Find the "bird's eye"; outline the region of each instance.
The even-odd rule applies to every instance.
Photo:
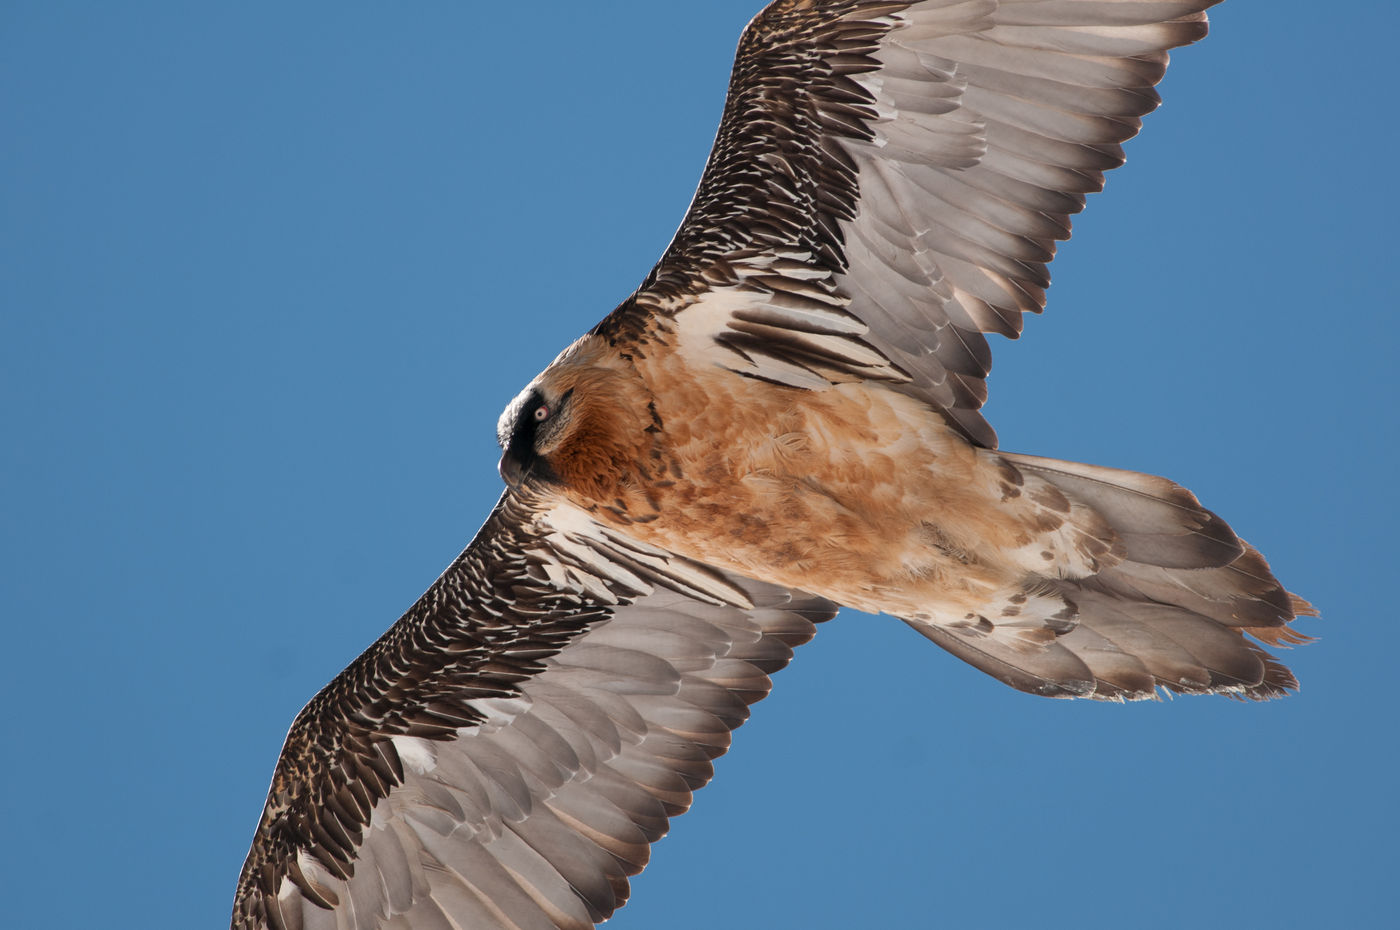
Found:
[[[549,417],[550,413],[549,407],[545,405],[541,405],[534,410],[533,417],[536,422],[543,422]]]

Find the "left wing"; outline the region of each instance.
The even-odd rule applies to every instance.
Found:
[[[671,817],[684,811],[754,703],[768,693],[769,678],[836,608],[825,600],[718,573],[604,529],[566,506],[543,507],[506,494],[468,548],[393,627],[313,699],[291,726],[239,884],[232,919],[233,930],[501,927],[590,929],[627,900],[628,877],[640,871]]]

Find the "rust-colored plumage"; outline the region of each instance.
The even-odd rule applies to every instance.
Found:
[[[982,415],[991,333],[1015,336],[1023,313],[1040,311],[1055,245],[1151,108],[1169,49],[1203,37],[1209,0],[778,0],[744,31],[715,148],[685,223],[639,290],[528,385],[499,420],[505,496],[465,552],[398,623],[300,713],[289,735],[235,900],[234,928],[592,927],[620,906],[670,817],[683,812],[774,673],[840,604],[897,617],[940,646],[1016,688],[1043,695],[1131,701],[1167,691],[1269,699],[1297,688],[1291,672],[1263,648],[1305,641],[1288,623],[1312,608],[1278,584],[1261,555],[1183,488],[1156,476],[1002,452]]]

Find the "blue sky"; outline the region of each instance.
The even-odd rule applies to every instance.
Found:
[[[5,766],[0,766],[6,923],[30,928],[221,926],[286,726],[303,703],[398,616],[469,539],[499,491],[492,428],[501,408],[552,356],[630,292],[667,243],[692,193],[718,119],[732,47],[758,2],[479,5],[92,3],[11,1],[0,8],[0,536]],[[1268,556],[1280,577],[1323,609],[1318,643],[1290,654],[1303,693],[1265,706],[1195,698],[1126,707],[1043,701],[1018,694],[960,664],[891,619],[844,614],[804,648],[639,880],[615,928],[1101,925],[1369,926],[1391,918],[1396,792],[1394,569],[1397,301],[1391,282],[1397,129],[1390,88],[1400,11],[1375,0],[1334,17],[1303,1],[1231,2],[1216,11],[1214,35],[1177,55],[1158,111],[1056,261],[1049,311],[1014,345],[999,340],[989,413],[1007,449],[1163,473],[1189,486]]]

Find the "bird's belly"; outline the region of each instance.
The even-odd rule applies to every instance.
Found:
[[[843,384],[815,393],[729,376],[704,389],[658,392],[658,396],[691,399],[661,410],[667,473],[644,489],[625,489],[614,503],[626,506],[594,512],[626,526],[629,533],[668,550],[749,576],[823,595],[846,605],[913,619],[965,614],[971,604],[1000,602],[1008,589],[1020,590],[1032,568],[1043,564],[1037,532],[1008,500],[1008,485],[995,454],[973,447],[926,406],[876,384]]]

